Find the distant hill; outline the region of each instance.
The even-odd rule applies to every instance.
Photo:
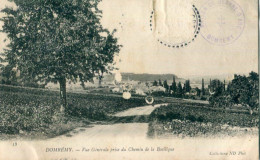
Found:
[[[149,74],[143,73],[145,74],[126,73],[121,73],[122,77],[122,81],[126,81],[129,80],[144,82],[148,81],[152,81],[161,79],[162,81],[167,80],[168,82],[172,82],[173,81],[173,77],[175,77],[176,81],[184,81],[184,79],[180,78],[179,79],[176,75],[172,74]],[[114,81],[114,74],[110,75],[105,75],[104,77],[104,81]]]

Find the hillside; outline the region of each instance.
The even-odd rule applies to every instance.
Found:
[[[145,73],[143,74],[127,73],[121,73],[122,77],[122,81],[126,81],[129,80],[144,82],[148,81],[152,81],[161,79],[162,81],[165,80],[166,80],[170,82],[174,79],[172,78],[175,77],[176,81],[182,81],[185,79],[179,78],[177,76],[173,74],[149,74]],[[110,75],[105,75],[104,77],[104,81],[114,81],[114,74]]]

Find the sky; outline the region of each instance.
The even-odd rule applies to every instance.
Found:
[[[185,48],[169,48],[164,46],[157,42],[157,37],[156,33],[150,31],[149,18],[153,9],[153,2],[155,1],[159,3],[164,0],[133,0],[129,1],[125,0],[103,0],[102,4],[100,5],[103,10],[103,22],[104,26],[110,29],[115,28],[118,30],[117,35],[119,41],[124,47],[121,49],[120,56],[121,61],[118,65],[121,71],[125,72],[144,73],[172,73],[183,76],[196,75],[215,75],[222,74],[245,73],[258,70],[257,29],[257,0],[252,0],[246,1],[240,0],[236,0],[237,4],[241,6],[245,16],[244,22],[245,22],[244,28],[240,37],[231,44],[222,46],[211,44],[199,34],[197,38]],[[167,16],[171,19],[176,19],[180,20],[180,16],[185,21],[187,16],[181,14],[185,11],[189,13],[190,11],[185,8],[191,9],[184,5],[192,3],[200,10],[206,2],[202,0],[200,1],[182,1],[176,0],[176,4],[167,4]],[[186,32],[177,27],[177,33],[186,33]],[[184,8],[183,11],[177,10],[175,6]],[[224,10],[224,16],[230,12]],[[226,16],[231,19],[237,16]],[[229,19],[225,21],[228,23]]]
[[[115,59],[120,72],[162,74],[171,73],[180,76],[202,75],[200,76],[211,75],[245,73],[258,70],[258,53],[257,46],[258,42],[257,27],[257,0],[251,0],[247,1],[241,0],[237,0],[234,2],[240,6],[244,16],[244,29],[241,30],[229,28],[224,26],[227,30],[221,30],[215,35],[226,35],[233,34],[236,36],[241,33],[237,40],[227,45],[215,45],[202,38],[206,31],[202,29],[193,42],[182,48],[170,48],[160,44],[157,40],[164,40],[171,44],[179,43],[183,40],[185,41],[191,38],[193,31],[192,19],[191,15],[192,11],[192,4],[195,4],[198,10],[202,10],[206,5],[206,0],[197,1],[189,0],[174,0],[176,1],[164,0],[103,0],[98,7],[103,11],[102,25],[110,30],[117,29],[116,36],[119,40],[119,44],[123,45],[119,54]],[[223,5],[224,10],[219,11],[214,6],[209,13],[204,13],[206,18],[211,19],[216,19],[216,21],[207,21],[209,26],[207,32],[216,32],[214,26],[218,26],[218,18],[224,16],[225,25],[232,26],[237,17],[231,10],[225,10],[228,6]],[[4,46],[3,41],[5,37],[3,34],[0,34],[0,51]],[[0,0],[0,9],[7,5],[6,0]],[[203,18],[203,12],[199,13]],[[153,25],[152,32],[150,24]],[[155,14],[150,14],[154,10]],[[149,20],[154,20],[151,24]],[[222,12],[224,14],[217,14]]]

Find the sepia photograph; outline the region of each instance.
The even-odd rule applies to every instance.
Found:
[[[152,160],[162,159],[169,160],[259,160],[259,104],[258,39],[259,5],[257,0],[97,0],[0,0],[0,160],[118,160],[122,159],[127,160],[143,159]]]

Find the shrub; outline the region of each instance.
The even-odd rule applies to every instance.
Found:
[[[190,122],[194,122],[197,121],[196,117],[193,115],[189,115],[185,117],[186,119],[192,121]]]
[[[198,122],[204,122],[204,118],[201,116],[200,115],[197,119]]]
[[[166,117],[168,120],[177,119],[182,119],[181,115],[179,113],[169,112],[167,114],[166,112]]]

